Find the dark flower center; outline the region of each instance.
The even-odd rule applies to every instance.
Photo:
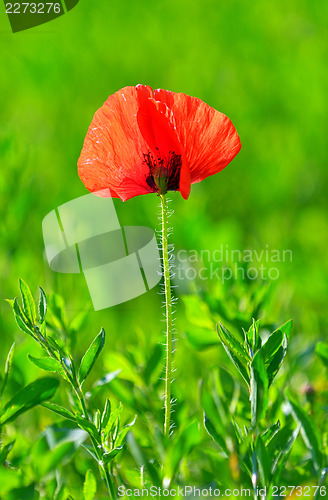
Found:
[[[179,189],[180,171],[182,162],[180,154],[176,154],[174,151],[170,151],[168,158],[156,157],[150,152],[144,155],[144,160],[148,167],[149,173],[146,179],[147,184],[153,189],[161,194],[164,194],[168,191],[175,191]]]

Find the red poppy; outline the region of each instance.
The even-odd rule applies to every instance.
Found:
[[[111,196],[120,198],[124,201],[134,196],[155,192],[164,194],[168,191],[180,191],[184,199],[188,198],[190,191],[190,185],[217,173],[227,166],[240,150],[240,141],[237,133],[229,118],[211,107],[199,99],[183,94],[160,89],[153,91],[150,86],[138,85],[134,87],[125,87],[109,97],[102,107],[96,112],[88,131],[78,163],[79,176],[87,188],[91,192],[109,188]]]

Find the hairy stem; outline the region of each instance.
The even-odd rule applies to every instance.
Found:
[[[165,295],[166,321],[166,361],[165,384],[165,408],[164,431],[165,436],[169,437],[170,433],[171,419],[171,394],[172,372],[172,352],[173,348],[172,331],[172,300],[170,276],[169,256],[168,247],[168,212],[167,201],[165,195],[160,195],[161,200],[162,218],[162,248],[163,268]]]

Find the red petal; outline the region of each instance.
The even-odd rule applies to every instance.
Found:
[[[104,104],[95,114],[86,136],[81,154],[78,163],[78,172],[82,181],[91,192],[109,188],[113,195],[124,200],[140,194],[145,194],[153,191],[146,182],[148,174],[148,168],[144,161],[143,154],[149,150],[140,132],[136,117],[139,106],[144,101],[153,96],[153,92],[150,87],[140,85],[136,87],[126,87],[110,96]]]
[[[191,187],[191,175],[189,167],[185,159],[183,159],[181,168],[180,172],[179,189],[183,198],[186,200],[189,196]]]
[[[186,159],[184,150],[180,143],[174,123],[175,123],[174,115],[170,109],[163,103],[149,98],[141,103],[137,116],[138,124],[142,135],[149,146],[154,155],[164,158],[168,158],[171,152],[181,155],[182,164],[180,172],[180,176],[179,189],[184,199],[187,199],[190,193],[190,186],[191,180],[189,167]]]
[[[143,137],[147,143],[151,151],[156,157],[159,156],[162,158],[168,158],[170,152],[174,152],[177,154],[181,154],[181,145],[178,138],[177,133],[173,124],[168,117],[169,111],[167,107],[164,103],[160,103],[150,98],[144,100],[141,104],[137,115],[137,119],[140,131]]]
[[[241,146],[239,138],[235,128],[229,118],[216,110],[197,98],[191,97],[185,94],[158,89],[154,92],[155,98],[168,106],[171,110],[175,118],[176,128],[180,142],[185,152],[186,160],[189,166],[191,175],[191,183],[198,182],[209,176],[217,173],[227,166],[240,150]]]

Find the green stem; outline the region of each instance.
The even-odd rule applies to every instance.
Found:
[[[254,500],[258,499],[257,489],[258,487],[258,463],[256,449],[256,440],[258,432],[257,415],[257,389],[252,363],[249,363],[248,367],[251,375],[250,386],[251,415],[251,421],[252,443],[252,453],[251,457],[252,467],[252,481],[254,496]],[[252,350],[250,350],[250,355],[253,360],[254,354]]]
[[[100,472],[101,476],[105,483],[109,494],[109,498],[115,500],[116,494],[114,486],[110,472],[107,464],[103,463],[102,456],[105,451],[102,444],[101,439],[97,441],[91,433],[88,433],[90,439],[97,459]],[[71,378],[71,384],[79,400],[81,406],[82,412],[86,420],[92,422],[89,417],[84,395],[81,389],[76,381]]]
[[[115,500],[116,498],[116,493],[114,487],[109,470],[107,464],[105,464],[102,466],[103,474],[104,472],[104,477],[108,491],[109,491],[110,497],[108,498]]]
[[[95,453],[97,457],[100,470],[100,472],[106,484],[109,494],[109,498],[114,500],[116,498],[116,494],[110,472],[109,473],[108,465],[102,461],[102,456],[104,452],[103,446],[100,439],[98,443],[90,432],[89,436],[93,446]],[[75,391],[80,402],[83,413],[86,419],[90,421],[85,400],[83,393],[79,387],[72,385]]]
[[[109,498],[114,500],[116,497],[115,489],[113,483],[112,478],[107,465],[102,460],[102,456],[105,450],[104,449],[101,440],[97,441],[96,440],[91,433],[88,433],[93,446],[94,451],[97,458],[101,476],[105,482],[109,494]],[[62,363],[63,369],[65,370],[67,378],[78,399],[80,403],[81,409],[84,416],[87,420],[91,421],[89,417],[87,408],[83,392],[80,387],[75,375],[75,370],[72,375],[70,371],[64,363]],[[53,348],[47,344],[43,342],[43,346],[47,352],[50,357],[57,360],[57,357]]]
[[[257,491],[258,485],[257,481],[258,477],[258,473],[257,458],[255,448],[255,435],[253,431],[253,448],[251,457],[252,467],[252,481],[254,496],[254,500],[258,499]]]
[[[163,268],[165,295],[166,321],[166,362],[165,385],[165,408],[164,431],[165,436],[169,437],[170,433],[171,417],[171,395],[172,373],[172,300],[169,263],[168,242],[168,210],[166,196],[162,194],[160,196],[161,200],[162,218],[162,248]]]

